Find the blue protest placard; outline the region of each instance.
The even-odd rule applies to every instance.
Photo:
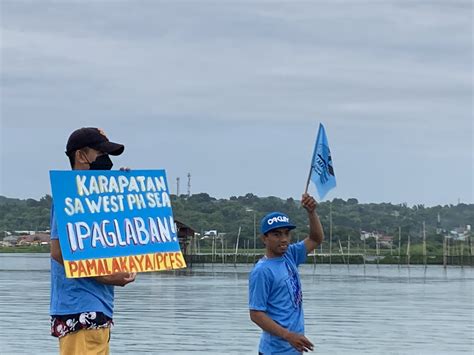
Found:
[[[165,170],[104,171],[74,170],[72,171],[50,171],[52,194],[60,243],[67,277],[86,277],[107,275],[119,272],[141,272],[183,268],[187,266],[180,250],[172,210]]]

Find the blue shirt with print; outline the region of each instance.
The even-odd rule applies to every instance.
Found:
[[[302,305],[302,293],[300,280],[297,267],[306,260],[307,252],[304,241],[290,245],[285,253],[282,257],[272,258],[262,258],[255,266],[250,275],[249,284],[249,309],[264,312],[272,319],[281,326],[294,333],[304,334],[304,317]],[[285,340],[264,331],[263,332],[260,340],[259,351],[264,354],[301,354],[292,345]]]
[[[51,286],[50,315],[67,315],[85,312],[102,312],[108,317],[113,318],[114,295],[114,286],[102,284],[91,278],[66,278],[64,266],[51,257]],[[51,240],[59,240],[57,226],[54,210],[54,205],[51,208]]]

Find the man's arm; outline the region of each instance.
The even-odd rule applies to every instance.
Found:
[[[310,231],[309,235],[304,241],[308,254],[318,247],[317,246],[321,244],[323,240],[323,229],[319,217],[316,212],[317,205],[316,201],[313,197],[308,194],[303,194],[301,203],[308,213]]]
[[[111,275],[93,277],[95,280],[103,284],[111,285],[116,286],[123,286],[134,281],[136,277],[136,273],[121,272]],[[56,261],[62,265],[64,265],[62,254],[59,242],[60,241],[56,239],[51,239],[51,257]]]
[[[300,352],[313,351],[313,345],[305,336],[301,334],[293,333],[281,326],[269,317],[265,312],[261,311],[254,310],[250,310],[250,317],[253,322],[258,325],[261,329],[265,331],[281,338],[285,340],[291,344],[295,348]]]
[[[62,253],[60,247],[59,240],[57,239],[51,239],[50,248],[50,252],[52,260],[53,259],[62,265],[64,264],[63,262]]]

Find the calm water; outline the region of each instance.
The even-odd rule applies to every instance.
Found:
[[[305,265],[301,268],[307,335],[316,345],[315,354],[474,354],[474,312],[473,299],[474,269],[468,268],[417,267],[377,266],[337,266]],[[115,327],[113,331],[111,347],[113,354],[256,354],[260,330],[249,321],[247,306],[247,277],[250,265],[196,265],[191,269],[181,272],[140,274],[135,283],[116,291]],[[49,256],[45,254],[0,254],[0,354],[57,354],[57,340],[49,335]]]

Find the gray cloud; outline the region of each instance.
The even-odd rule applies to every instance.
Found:
[[[325,122],[334,156],[338,187],[329,197],[356,197],[363,201],[383,201],[436,204],[473,201],[472,52],[472,4],[467,1],[449,2],[331,2],[327,1],[286,3],[276,2],[152,2],[2,1],[1,154],[2,165],[0,194],[21,197],[38,197],[49,191],[47,169],[68,167],[62,151],[68,134],[77,127],[91,125],[103,127],[113,139],[122,140],[127,146],[126,154],[116,162],[139,168],[167,168],[170,185],[178,175],[183,179],[189,170],[193,176],[193,191],[224,197],[252,192],[257,194],[298,197],[303,189],[319,120]]]

